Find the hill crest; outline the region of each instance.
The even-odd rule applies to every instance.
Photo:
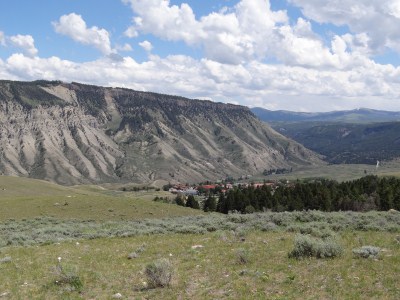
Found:
[[[319,157],[299,144],[284,137],[257,119],[247,107],[230,104],[225,104],[202,100],[192,100],[181,97],[117,88],[108,88],[74,83],[50,82],[44,81],[26,82],[0,81],[0,173],[7,175],[17,175],[49,180],[64,184],[123,181],[147,182],[159,179],[188,182],[220,179],[229,176],[260,173],[267,168],[279,168],[300,165],[321,163]]]

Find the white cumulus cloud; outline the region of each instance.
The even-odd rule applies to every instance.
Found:
[[[112,49],[109,31],[96,27],[88,27],[82,17],[76,14],[65,15],[52,25],[57,32],[70,37],[81,44],[92,45],[105,55],[100,59],[84,62],[74,62],[56,57],[40,58],[31,36],[10,36],[0,33],[0,43],[23,49],[22,53],[14,53],[6,59],[0,59],[0,77],[17,80],[54,79],[109,86],[117,86],[204,99],[209,98],[219,101],[277,109],[285,109],[307,111],[321,111],[359,107],[400,110],[400,67],[376,63],[371,57],[382,48],[397,49],[397,35],[399,8],[396,1],[382,0],[380,8],[377,1],[333,0],[289,0],[303,10],[304,16],[292,21],[285,10],[273,11],[268,0],[241,0],[235,6],[197,17],[189,4],[174,5],[165,0],[122,0],[131,6],[134,15],[132,21],[121,40],[121,44]],[[166,41],[179,41],[204,53],[203,58],[198,59],[185,55],[158,56],[145,34]],[[350,32],[322,37],[315,32],[315,22],[349,26]],[[136,43],[149,53],[147,60],[140,63],[130,56],[120,54],[116,51],[132,51],[131,44],[124,44],[127,36],[136,38]]]
[[[153,45],[148,41],[146,40],[144,41],[139,43],[139,47],[140,45],[145,51],[149,52],[153,49]]]
[[[294,25],[289,24],[289,18],[286,12],[281,10],[277,11],[272,10],[269,0],[242,0],[231,9],[225,9],[197,18],[190,6],[184,3],[179,6],[170,4],[170,1],[160,0],[143,1],[137,0],[124,0],[125,3],[129,3],[136,16],[133,19],[133,24],[128,30],[134,37],[141,33],[150,34],[163,39],[174,41],[182,41],[190,46],[203,48],[206,58],[217,62],[236,65],[250,62],[254,60],[259,61],[269,58],[274,58],[285,64],[317,68],[349,68],[360,62],[368,52],[365,48],[370,39],[365,34],[351,35],[344,37],[334,36],[328,45],[313,30],[310,22],[300,17]]]
[[[256,58],[265,56],[269,48],[268,43],[269,37],[277,24],[285,23],[289,20],[285,11],[271,11],[269,0],[243,0],[238,3],[233,10],[223,10],[215,12],[197,19],[191,7],[184,2],[179,6],[170,4],[170,1],[160,0],[143,1],[139,0],[124,0],[125,3],[129,3],[133,11],[136,15],[133,19],[133,24],[126,31],[127,36],[136,37],[139,33],[150,34],[169,41],[182,41],[191,46],[201,46],[204,50],[206,57],[220,62],[236,64]]]
[[[86,45],[90,45],[100,50],[103,54],[108,55],[115,52],[111,47],[110,36],[108,31],[104,29],[99,28],[95,26],[88,28],[85,21],[83,20],[82,16],[74,13],[69,14],[61,16],[58,22],[53,22],[53,26],[56,32],[65,35],[82,44]]]
[[[24,80],[42,79],[72,81],[109,86],[117,86],[196,98],[211,98],[217,101],[230,102],[237,102],[245,105],[284,109],[313,111],[320,110],[345,109],[357,107],[400,109],[400,104],[397,98],[400,93],[400,68],[387,65],[380,65],[370,61],[350,69],[340,71],[333,69],[320,70],[306,67],[277,64],[272,65],[255,61],[239,65],[225,64],[207,59],[196,60],[188,56],[176,55],[163,58],[153,55],[145,62],[139,63],[130,57],[124,57],[119,60],[112,60],[107,57],[90,62],[78,63],[54,57],[48,58],[30,57],[23,54],[14,54],[5,61],[0,63],[0,74],[6,78]]]
[[[396,0],[300,0],[289,0],[289,2],[301,8],[303,14],[308,18],[314,20],[319,23],[330,23],[338,26],[347,25],[354,34],[363,34],[368,36],[367,42],[368,46],[372,52],[377,52],[384,51],[387,47],[400,53],[400,2]]]
[[[132,46],[130,44],[126,43],[123,45],[118,45],[116,46],[116,50],[121,51],[129,52],[133,50]]]
[[[11,45],[15,47],[19,48],[27,55],[33,57],[37,55],[38,51],[35,46],[33,37],[30,35],[23,35],[17,34],[19,35],[10,36],[8,39]]]

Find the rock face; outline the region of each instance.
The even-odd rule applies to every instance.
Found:
[[[118,88],[105,88],[74,83],[50,82],[43,81],[27,82],[0,81],[0,174],[26,176],[49,180],[64,184],[123,181],[146,182],[159,179],[174,180],[186,182],[220,179],[229,176],[260,173],[265,169],[290,167],[301,165],[321,163],[320,159],[312,152],[279,134],[257,119],[249,109],[241,106],[186,99],[185,98]]]

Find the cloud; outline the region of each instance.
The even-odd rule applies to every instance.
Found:
[[[220,62],[236,64],[266,56],[269,48],[268,43],[269,38],[273,33],[274,27],[289,20],[285,11],[271,11],[269,0],[243,0],[238,3],[233,10],[226,9],[219,12],[215,12],[197,19],[192,9],[188,4],[184,3],[179,6],[175,5],[170,5],[170,1],[160,0],[141,1],[137,0],[124,0],[125,3],[129,4],[136,15],[133,19],[133,25],[126,30],[125,34],[130,37],[137,37],[139,33],[150,34],[168,41],[184,41],[187,45],[196,47],[201,46],[204,50],[206,57]]]
[[[136,15],[133,19],[133,25],[127,30],[135,37],[141,33],[148,34],[170,41],[183,41],[189,46],[203,48],[205,58],[221,63],[237,65],[254,61],[262,61],[269,58],[273,58],[285,64],[316,68],[350,68],[363,62],[367,53],[366,46],[370,38],[364,34],[342,36],[334,36],[328,45],[313,31],[311,23],[300,17],[294,25],[289,24],[289,19],[286,11],[272,11],[269,0],[242,0],[231,9],[226,9],[214,12],[197,19],[191,7],[184,3],[179,6],[171,5],[169,1],[161,0],[142,1],[138,0],[123,0],[129,4]]]
[[[27,55],[33,57],[37,55],[38,51],[35,46],[33,37],[30,35],[13,35],[15,36],[10,36],[8,39],[11,45],[15,47],[19,48]],[[3,44],[4,42],[4,36],[3,38]]]
[[[85,21],[83,20],[82,16],[74,13],[69,14],[61,16],[58,22],[52,22],[53,26],[56,32],[65,35],[82,44],[86,45],[90,45],[101,51],[103,54],[108,55],[116,51],[111,48],[110,36],[108,31],[104,29],[101,29],[95,26],[88,28]]]
[[[139,43],[139,47],[140,45],[145,51],[149,52],[153,49],[153,45],[148,41],[146,40],[144,41]]]
[[[129,52],[133,50],[132,46],[130,44],[126,43],[123,45],[118,45],[114,48],[116,48],[116,50],[121,51]]]
[[[230,102],[237,102],[245,105],[284,109],[316,111],[316,110],[345,109],[361,106],[375,108],[400,109],[400,104],[397,98],[400,93],[400,69],[389,65],[380,65],[369,61],[364,65],[341,71],[332,69],[320,70],[297,66],[288,66],[280,64],[272,65],[255,61],[238,65],[224,64],[208,59],[197,60],[187,56],[177,55],[161,58],[152,54],[147,61],[140,63],[127,56],[115,61],[106,57],[90,62],[78,63],[54,57],[48,58],[30,57],[23,54],[14,54],[0,65],[0,74],[5,78],[24,80],[46,79],[51,80],[75,81],[92,84],[125,87],[140,90],[179,95],[195,98],[211,98],[217,101]]]
[[[109,86],[117,86],[196,98],[210,98],[218,101],[270,108],[309,111],[321,111],[359,107],[383,108],[400,110],[400,67],[378,64],[370,58],[380,47],[373,47],[377,42],[377,32],[383,29],[361,29],[374,26],[385,28],[386,24],[378,25],[373,17],[367,25],[365,15],[388,15],[392,23],[396,24],[400,9],[394,1],[384,1],[379,11],[375,1],[366,0],[361,3],[349,0],[350,5],[345,6],[344,0],[330,0],[325,2],[329,9],[316,0],[290,0],[303,9],[305,17],[290,21],[286,11],[273,11],[268,0],[242,0],[233,6],[197,18],[189,4],[172,5],[170,1],[154,0],[123,0],[131,6],[134,13],[132,24],[125,32],[126,36],[142,38],[139,45],[149,53],[147,60],[140,63],[130,56],[120,54],[116,51],[133,51],[130,44],[117,45],[112,48],[108,31],[95,27],[88,28],[82,17],[76,14],[65,15],[52,25],[58,33],[68,36],[79,43],[95,47],[104,54],[102,58],[86,62],[75,62],[55,57],[44,58],[38,57],[32,36],[8,37],[0,33],[0,40],[8,46],[16,46],[25,50],[0,61],[0,77],[15,80],[29,80],[42,79],[72,81]],[[185,55],[158,56],[151,43],[144,38],[145,33],[167,41],[180,41],[191,47],[203,50],[204,57],[199,60]],[[316,33],[311,20],[323,23],[330,22],[337,25],[348,24],[352,31],[341,35],[333,35],[324,40]],[[384,43],[382,47],[395,47],[395,34],[390,24],[387,33],[382,33]],[[355,16],[347,13],[346,9],[359,14]],[[359,18],[363,24],[355,24],[355,18]],[[320,10],[315,10],[312,5],[318,6]],[[360,9],[352,7],[358,3]]]
[[[5,36],[3,32],[1,30],[0,32],[0,45],[5,46]]]
[[[383,51],[387,48],[400,52],[400,31],[397,29],[400,28],[400,5],[398,0],[365,0],[361,1],[357,0],[289,0],[289,2],[301,8],[302,12],[306,17],[319,23],[331,23],[340,26],[348,26],[355,35],[362,35],[367,36],[366,42],[371,52],[376,53]]]

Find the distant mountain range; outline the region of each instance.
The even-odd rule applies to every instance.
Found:
[[[170,181],[193,182],[218,179],[226,177],[260,173],[265,169],[274,169],[302,165],[318,165],[322,163],[318,155],[299,144],[283,136],[261,121],[247,107],[197,100],[192,100],[180,97],[118,88],[109,88],[73,83],[40,81],[30,82],[0,81],[0,174],[23,176],[49,180],[64,184],[125,181],[146,182],[161,179]]]
[[[369,124],[316,122],[280,122],[276,123],[272,123],[273,128],[286,136],[295,140],[310,149],[325,156],[325,160],[330,163],[336,164],[347,163],[358,163],[375,164],[377,160],[391,160],[400,157],[400,122],[370,123]]]
[[[317,113],[295,112],[282,110],[274,111],[256,107],[250,110],[261,120],[267,122],[297,122],[312,121],[335,122],[358,123],[383,122],[400,121],[400,112],[376,110],[364,108],[345,111],[337,111]]]
[[[287,137],[292,139],[298,142],[304,146],[324,156],[324,160],[330,163],[337,164],[345,163],[350,164],[375,164],[377,160],[392,160],[400,157],[400,121],[400,112],[396,112],[368,109],[360,109],[345,111],[338,111],[319,113],[309,113],[286,111],[282,110],[278,111],[272,111],[261,108],[252,108],[251,110],[257,117],[266,122],[276,130]]]

